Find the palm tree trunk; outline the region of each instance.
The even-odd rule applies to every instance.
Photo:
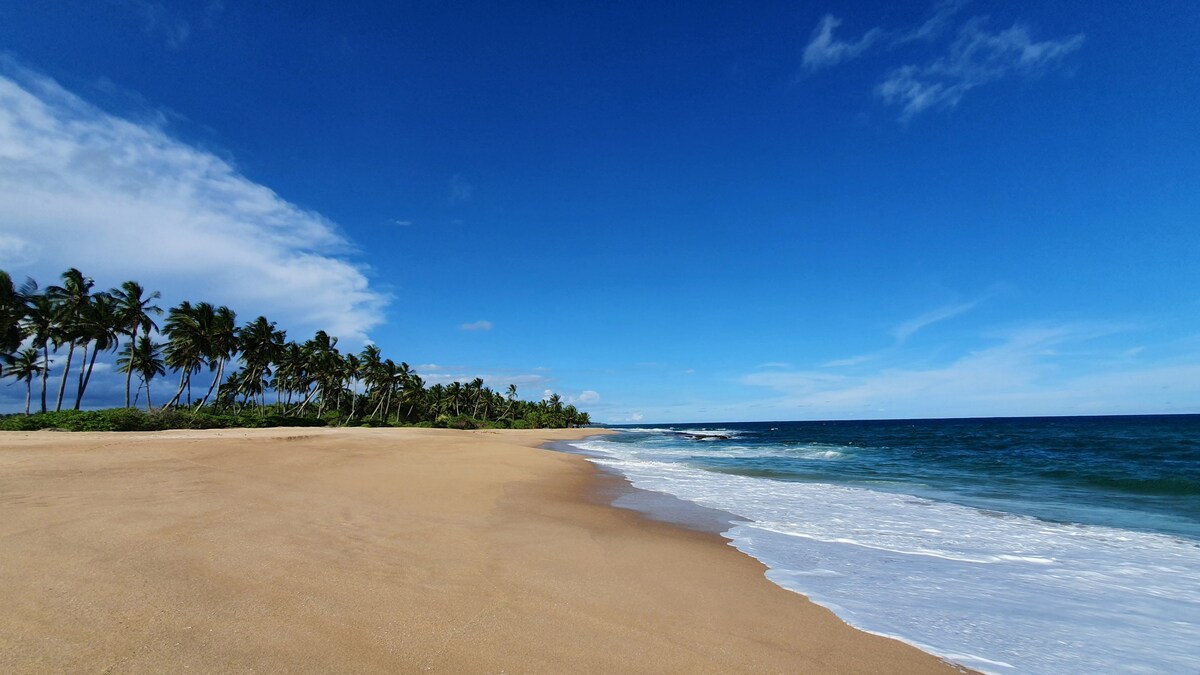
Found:
[[[90,379],[99,350],[98,345],[92,353],[90,361],[86,370],[86,375],[82,380],[77,394],[77,398],[75,404],[75,410],[79,410],[84,393],[90,381]],[[81,369],[81,375],[84,373]]]
[[[41,413],[47,412],[47,401],[46,397],[47,391],[47,380],[49,372],[49,340],[47,339],[43,344],[43,368],[41,374]]]
[[[147,399],[147,412],[150,412],[152,409],[150,391],[150,381],[146,379],[145,384]]]
[[[32,376],[26,379],[27,386],[27,390],[25,410],[25,415],[29,417],[30,411],[31,400],[32,384]]]
[[[66,362],[64,368],[57,397],[55,409],[56,412],[60,411],[65,391],[66,382],[69,374],[74,348],[75,350],[75,342],[71,340]]]
[[[301,404],[298,408],[293,410],[293,413],[296,414],[302,413],[314,397],[315,397],[320,388],[314,387],[309,393]]]
[[[83,349],[81,358],[80,369],[77,378],[77,389],[74,409],[79,411],[79,406],[83,388],[84,388],[84,381],[86,370],[86,366],[88,359],[90,341],[85,341],[82,345]]]
[[[131,366],[127,371],[125,383],[125,408],[130,408],[131,380],[133,369]],[[136,344],[138,329],[139,327],[136,321],[130,335],[130,352],[132,357],[133,350]]]
[[[181,396],[187,383],[186,383],[188,372],[186,368],[181,371],[180,382],[177,391],[168,403],[163,406],[168,407],[176,404]]]
[[[197,406],[197,408],[203,407],[223,377],[224,364],[225,363],[223,359],[218,362],[218,366],[212,382],[204,397]]]

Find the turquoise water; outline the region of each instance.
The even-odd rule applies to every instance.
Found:
[[[1200,672],[1200,416],[1113,417],[720,424],[623,429],[621,434],[577,443],[594,461],[624,474],[636,486],[732,513],[744,519],[726,533],[735,547],[765,562],[772,580],[828,606],[854,626],[902,639],[950,659],[988,672]]]

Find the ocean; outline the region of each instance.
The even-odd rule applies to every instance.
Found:
[[[989,673],[1200,673],[1200,415],[1160,416],[700,424],[617,428],[621,433],[571,443],[594,462],[626,477],[636,487],[730,514],[723,532],[734,547],[766,564],[771,581],[805,595],[861,630],[897,638],[960,664]]]

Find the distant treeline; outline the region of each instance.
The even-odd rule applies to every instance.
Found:
[[[459,427],[558,428],[590,424],[589,414],[564,403],[558,393],[536,403],[519,399],[515,384],[498,394],[479,379],[428,386],[407,364],[384,358],[379,347],[370,344],[357,354],[339,352],[336,339],[322,330],[299,344],[263,316],[238,327],[235,313],[227,307],[185,301],[167,311],[161,329],[155,321],[164,311],[154,304],[161,296],[130,280],[108,291],[93,291],[94,281],[73,267],[62,274],[61,284],[40,289],[32,278],[17,287],[8,273],[0,269],[0,375],[26,384],[26,416],[31,412],[35,379],[39,384],[42,425],[31,418],[19,428],[112,426],[149,429],[177,426],[258,426],[297,423],[388,425],[410,424]],[[125,409],[133,408],[144,391],[147,415],[101,411],[109,415],[61,414],[69,384],[74,381],[72,408],[80,411],[99,353],[118,352],[117,370],[125,375]],[[169,373],[177,377],[169,398],[157,411],[151,402],[151,382]],[[204,393],[192,391],[192,376],[206,369],[214,374]],[[52,369],[58,385],[51,408],[48,399]]]

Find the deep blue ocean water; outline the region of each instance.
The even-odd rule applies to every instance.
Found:
[[[811,597],[859,628],[899,638],[964,665],[990,672],[1200,672],[1200,415],[1166,416],[706,424],[622,429],[620,434],[576,443],[593,461],[625,475],[635,486],[731,513],[741,519],[725,533],[734,546],[766,563],[771,580]]]

